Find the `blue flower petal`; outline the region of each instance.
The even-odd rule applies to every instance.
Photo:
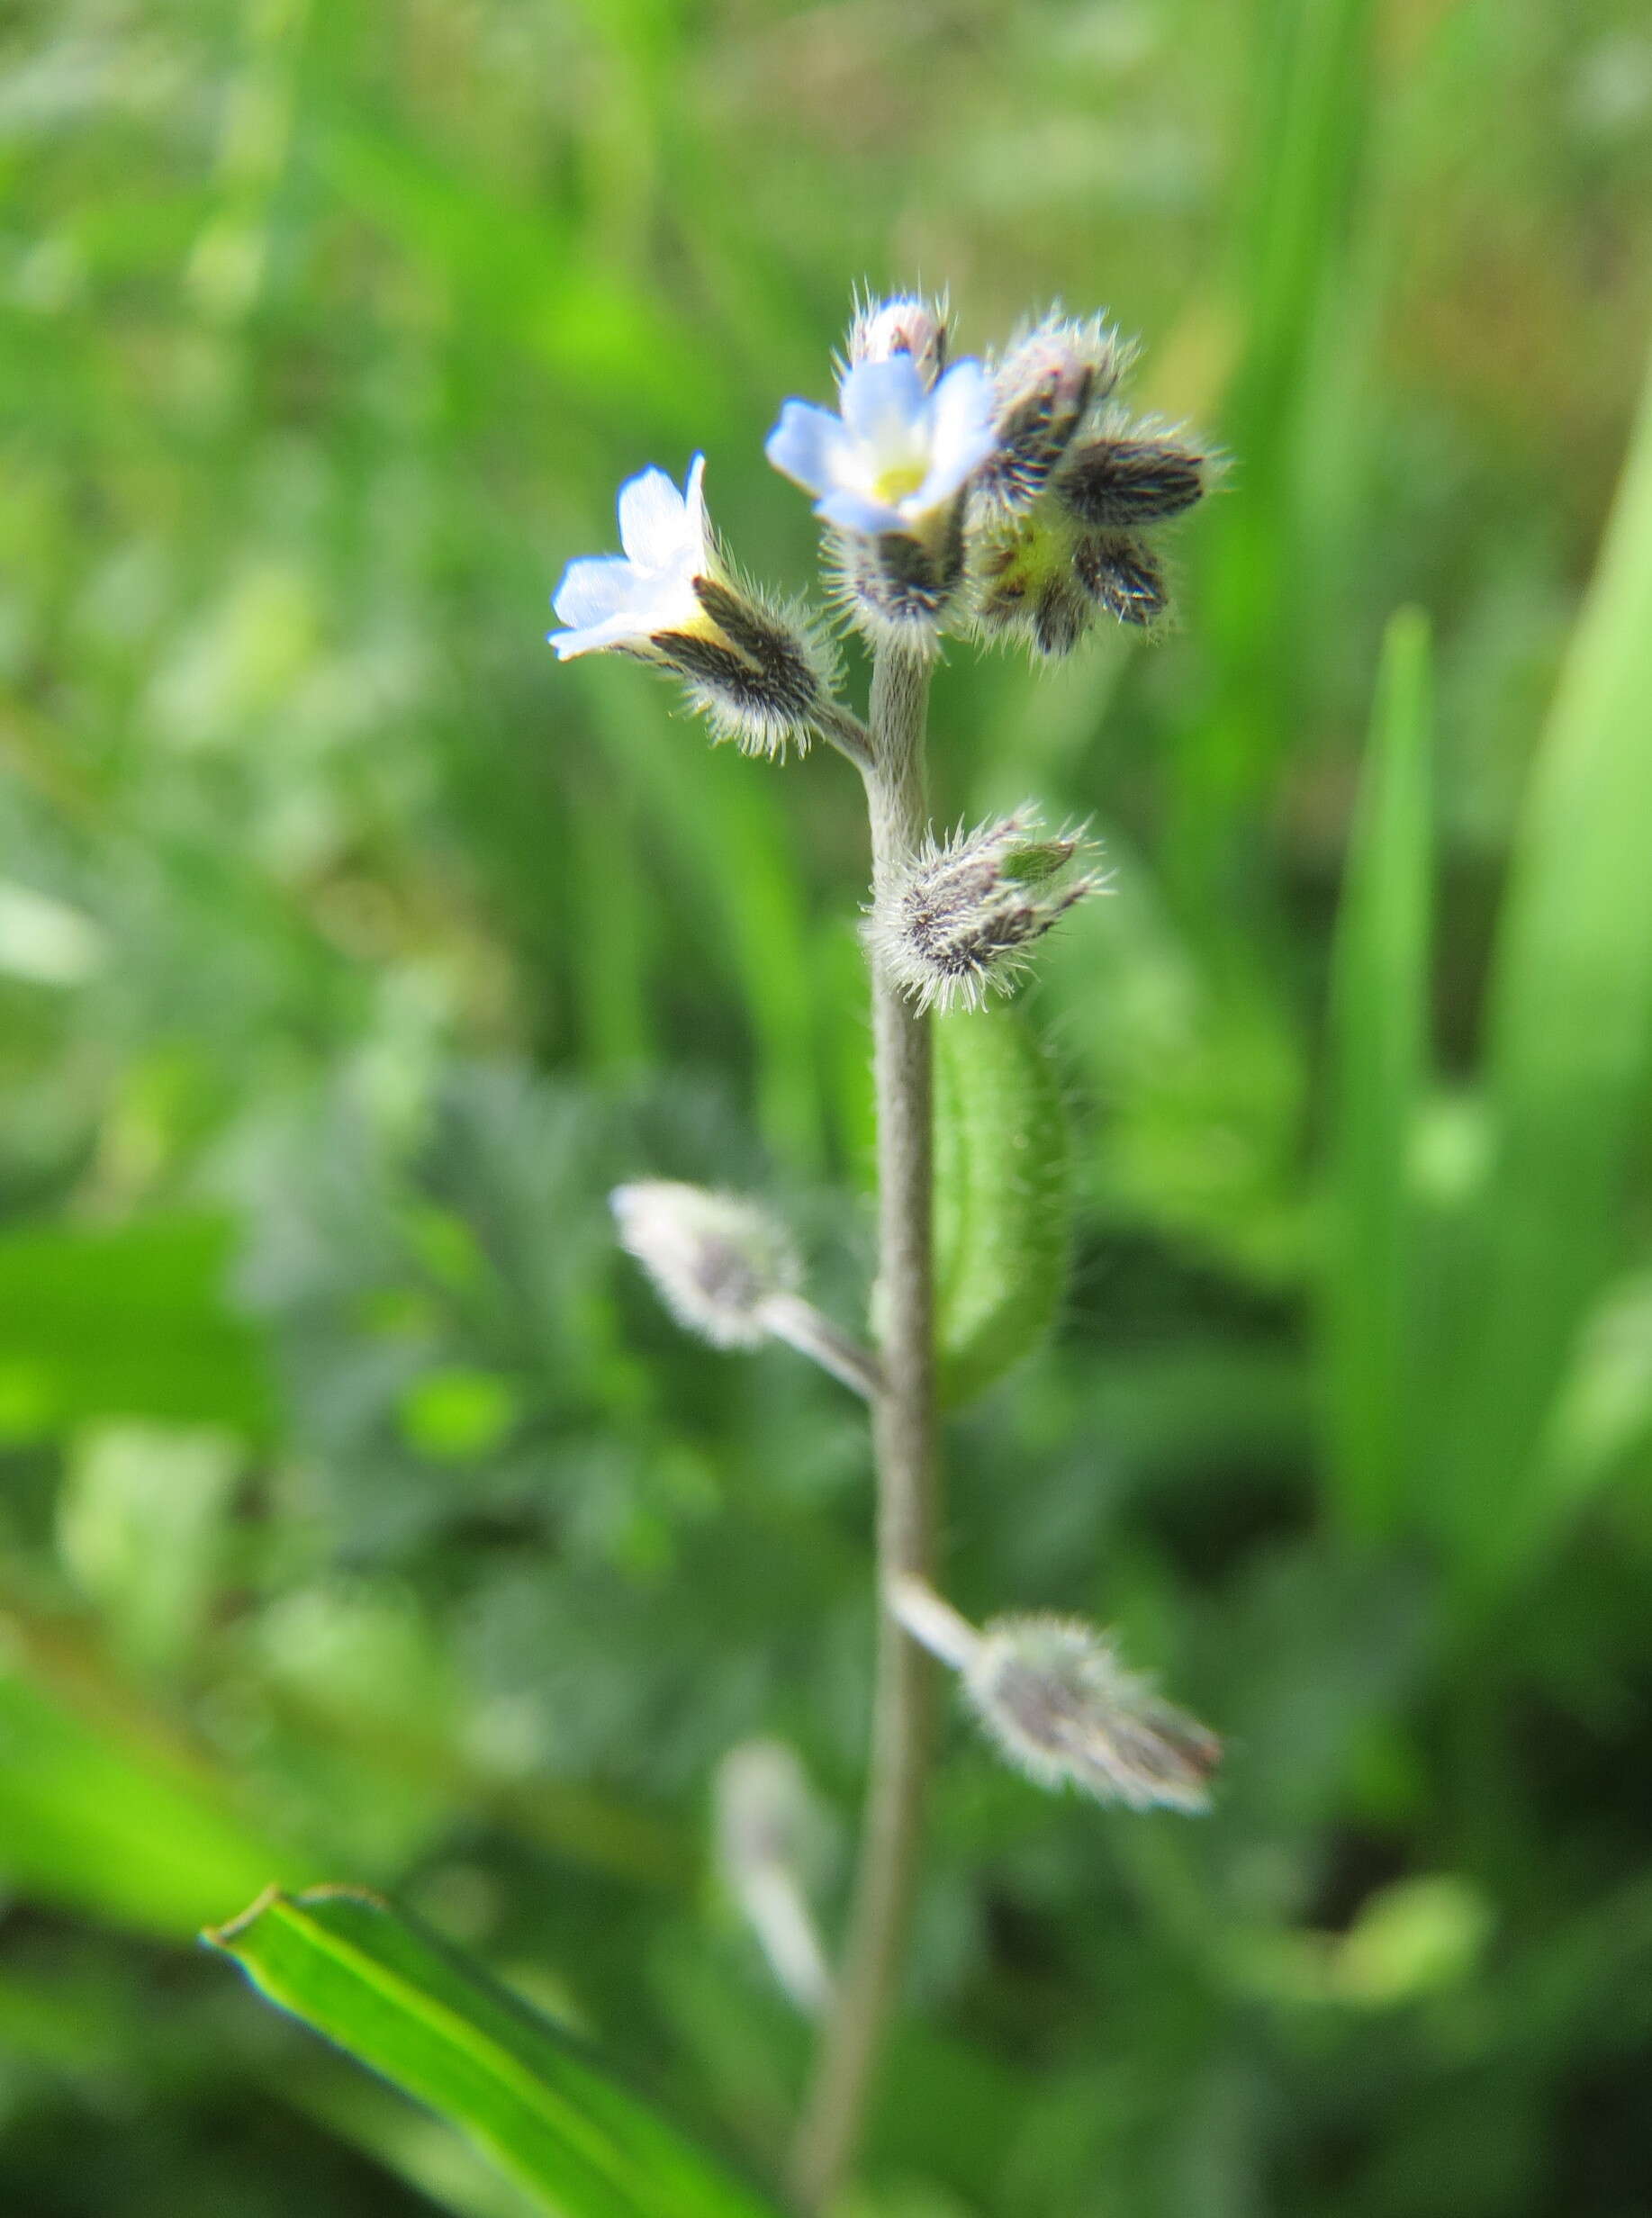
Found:
[[[857,363],[846,373],[840,388],[843,419],[853,437],[877,450],[912,444],[915,428],[924,420],[930,401],[919,370],[910,356],[901,352],[881,361]]]
[[[848,488],[835,488],[816,504],[815,514],[839,528],[861,536],[874,536],[891,532],[905,533],[908,522],[898,509]]]
[[[582,628],[602,623],[634,605],[637,597],[635,573],[631,562],[617,555],[578,559],[569,564],[553,600],[554,612],[564,625]]]
[[[961,478],[969,474],[988,455],[996,441],[994,386],[978,361],[967,358],[955,364],[942,378],[934,394],[933,457],[936,467],[958,470]]]
[[[618,508],[620,539],[627,558],[648,568],[666,568],[689,535],[684,498],[667,473],[652,466],[626,482],[618,491]]]
[[[850,448],[843,424],[830,410],[804,401],[790,399],[783,406],[779,419],[765,444],[764,452],[772,465],[812,493],[822,493],[835,482]]]

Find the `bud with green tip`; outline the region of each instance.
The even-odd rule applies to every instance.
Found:
[[[1047,838],[1040,834],[1037,810],[1030,805],[1010,816],[981,825],[941,844],[931,839],[877,891],[863,936],[881,972],[924,1008],[979,1007],[991,991],[1009,992],[1027,965],[1029,949],[1080,900],[1103,888],[1104,880],[1091,870],[1069,875],[1076,858],[1093,850],[1079,830]]]

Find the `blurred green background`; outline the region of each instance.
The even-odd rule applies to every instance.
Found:
[[[1652,457],[1646,444],[1599,557],[1638,407],[1652,286],[1652,32],[1642,0],[830,0],[796,12],[750,0],[17,0],[0,31],[0,2207],[12,2218],[307,2218],[520,2211],[447,2136],[259,2005],[191,1939],[275,1878],[383,1884],[589,2032],[714,2144],[772,2168],[808,2048],[709,1865],[709,1779],[745,1736],[790,1738],[822,1801],[822,1903],[841,1905],[861,1781],[870,1641],[867,1453],[847,1397],[784,1354],[720,1358],[678,1334],[611,1248],[605,1190],[645,1172],[761,1189],[804,1229],[827,1304],[852,1317],[866,1270],[866,1032],[854,922],[866,860],[855,780],[826,753],[780,770],[718,750],[639,672],[555,664],[541,641],[564,562],[611,545],[618,479],[705,450],[714,512],[751,568],[794,589],[813,575],[812,523],[760,449],[783,396],[824,396],[853,282],[949,284],[968,349],[1055,296],[1144,336],[1138,401],[1213,429],[1235,456],[1228,489],[1180,534],[1182,630],[1155,650],[1109,637],[1047,678],[954,650],[935,690],[936,811],[949,820],[1026,798],[1097,821],[1118,889],[1070,923],[1025,999],[1060,1059],[1079,1127],[1079,1264],[1057,1340],[955,1425],[948,1548],[961,1604],[1072,1609],[1107,1621],[1231,1742],[1217,1814],[1134,1819],[1038,1794],[952,1726],[908,1999],[866,2160],[863,2218],[1631,2218],[1652,2205]]]

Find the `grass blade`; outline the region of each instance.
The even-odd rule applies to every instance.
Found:
[[[1644,1114],[1647,1043],[1652,1031],[1652,383],[1648,384],[1594,582],[1572,643],[1538,760],[1515,856],[1493,979],[1488,1065],[1495,1150],[1483,1221],[1485,1299],[1448,1447],[1447,1483],[1436,1490],[1467,1571],[1494,1579],[1514,1566],[1544,1521],[1535,1480],[1539,1438],[1589,1309],[1620,1256],[1627,1168]]]
[[[1428,619],[1417,610],[1402,610],[1389,624],[1379,670],[1369,749],[1354,827],[1333,958],[1331,1157],[1322,1317],[1327,1366],[1326,1409],[1333,1496],[1349,1528],[1368,1537],[1387,1533],[1396,1521],[1409,1459],[1414,1258],[1407,1154],[1428,1064],[1431,930],[1431,663]]]
[[[774,2218],[773,2212],[606,2076],[575,2042],[382,1901],[364,1894],[324,1888],[294,1897],[271,1890],[239,1920],[204,1937],[239,1962],[264,1994],[467,2133],[501,2168],[559,2218]]]

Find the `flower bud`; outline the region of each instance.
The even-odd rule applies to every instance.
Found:
[[[774,1740],[752,1740],[733,1748],[719,1767],[716,1782],[717,1856],[724,1881],[749,1923],[781,1987],[800,2009],[817,2013],[830,1995],[830,1975],[808,1904],[803,1878],[819,1822],[800,1763],[791,1749]]]
[[[1129,533],[1084,531],[1054,497],[1045,497],[1025,518],[986,532],[976,554],[973,614],[979,632],[989,639],[1024,642],[1041,656],[1055,659],[1070,652],[1084,636],[1098,610],[1135,627],[1151,627],[1167,613],[1170,597],[1162,563],[1140,536]]]
[[[1069,867],[1088,844],[1078,831],[1046,839],[1038,835],[1038,814],[1031,805],[1006,819],[985,824],[939,846],[932,840],[878,888],[864,934],[880,971],[923,1007],[980,1006],[991,990],[1008,992],[1028,960],[1026,950],[1077,903],[1101,888],[1103,880],[1089,871],[1067,879]]]
[[[1141,539],[1124,534],[1091,534],[1079,539],[1073,552],[1073,576],[1093,604],[1122,623],[1149,628],[1166,614],[1169,604],[1169,588],[1160,559]]]
[[[1104,1802],[1121,1802],[1138,1809],[1162,1804],[1195,1815],[1208,1808],[1208,1779],[1221,1758],[1221,1743],[1205,1727],[1159,1697],[1149,1679],[1124,1668],[1111,1636],[1079,1620],[1044,1615],[1006,1617],[978,1629],[920,1578],[906,1573],[892,1577],[885,1591],[888,1606],[910,1636],[958,1673],[968,1701],[1007,1761],[1042,1786],[1077,1785]]]
[[[1127,436],[1126,419],[1120,416],[1102,434],[1069,447],[1054,481],[1058,499],[1083,526],[1106,530],[1131,529],[1169,520],[1192,508],[1206,491],[1212,465],[1204,454],[1169,433],[1139,425]]]
[[[857,306],[845,345],[846,365],[884,361],[899,353],[911,357],[926,388],[934,386],[946,367],[950,338],[945,300],[932,302],[916,295],[898,295],[879,302],[868,294]]]
[[[986,533],[978,549],[973,613],[978,628],[988,640],[1025,643],[1042,657],[1056,658],[1073,651],[1093,620],[1097,604],[1074,570],[1079,535],[1068,516],[1046,500],[1025,518]]]
[[[1041,1785],[1075,1785],[1104,1802],[1121,1802],[1136,1810],[1160,1805],[1195,1814],[1208,1808],[1208,1781],[1222,1755],[1220,1741],[1196,1720],[1160,1698],[1149,1679],[1124,1668],[1112,1638],[1080,1621],[1048,1615],[998,1618],[987,1626],[961,1675],[965,1692],[979,1720],[1008,1761]]]
[[[642,1264],[665,1303],[681,1323],[717,1347],[751,1348],[762,1344],[771,1330],[764,1311],[769,1303],[795,1294],[802,1276],[799,1260],[785,1228],[761,1207],[742,1198],[672,1181],[645,1180],[620,1186],[609,1196],[621,1245]]]
[[[1024,513],[1040,495],[1091,408],[1112,393],[1127,363],[1129,350],[1101,317],[1081,323],[1052,315],[1016,341],[994,374],[996,447],[977,475],[973,491],[984,504],[1009,513]]]

